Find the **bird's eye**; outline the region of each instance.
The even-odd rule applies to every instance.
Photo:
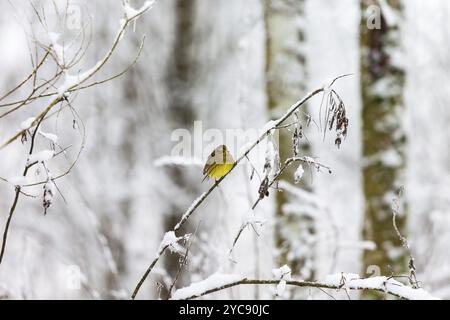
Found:
[[[211,157],[214,157],[215,156],[215,152],[214,150],[211,154]]]

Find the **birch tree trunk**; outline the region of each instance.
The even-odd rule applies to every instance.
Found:
[[[302,24],[304,17],[305,0],[295,1],[286,0],[280,1],[267,0],[266,4],[267,62],[267,87],[269,110],[273,118],[277,118],[282,111],[296,101],[306,92],[306,59],[304,51],[305,35]],[[285,264],[289,265],[294,275],[298,275],[305,279],[313,279],[313,261],[314,247],[311,241],[315,233],[314,220],[303,212],[289,212],[285,206],[295,200],[286,192],[278,192],[276,202],[275,240],[279,253],[276,259],[280,266]],[[286,130],[281,130],[279,137],[279,152],[281,161],[293,156],[293,132]],[[305,123],[306,117],[305,113],[299,113],[299,120],[303,122],[299,152],[303,155],[310,155],[310,146],[304,136],[306,128]],[[294,180],[295,166],[285,171],[281,179],[290,183]],[[311,186],[306,179],[301,179],[299,187],[309,192],[311,191]]]
[[[400,241],[393,227],[391,206],[398,190],[404,183],[405,154],[406,138],[402,126],[402,117],[404,113],[403,92],[405,73],[397,60],[401,38],[400,25],[402,17],[402,3],[398,0],[381,1],[371,0],[362,0],[361,4],[362,18],[360,28],[361,62],[361,80],[363,128],[363,152],[364,160],[363,175],[366,204],[363,237],[367,240],[373,241],[376,245],[376,250],[364,251],[364,273],[374,269],[370,266],[377,266],[383,274],[399,273],[404,270],[407,264]],[[402,215],[397,217],[397,226],[403,232],[406,221],[406,209],[403,205],[400,211]]]

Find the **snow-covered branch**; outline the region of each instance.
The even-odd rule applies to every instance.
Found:
[[[0,252],[0,264],[2,263],[5,253],[8,234],[9,229],[12,219],[14,213],[16,209],[17,205],[21,192],[21,187],[17,186],[15,189],[15,194],[13,202],[10,208],[8,217],[4,228],[1,247]],[[35,141],[38,131],[43,119],[41,118],[36,125],[36,129],[31,136],[31,141],[28,154],[28,158],[23,171],[22,177],[26,177],[30,168],[34,165],[37,160],[43,160],[43,158],[37,159],[36,158],[34,162],[30,163],[30,158],[33,154],[35,146]],[[53,157],[53,154],[50,156]]]
[[[392,278],[381,276],[366,278],[361,278],[356,274],[348,274],[343,273],[328,276],[322,281],[285,280],[283,279],[250,279],[236,275],[229,275],[215,274],[204,280],[194,283],[187,287],[179,289],[172,294],[172,299],[193,299],[208,295],[215,292],[242,285],[279,285],[282,280],[287,285],[297,287],[342,290],[371,290],[391,295],[402,299],[413,300],[433,300],[437,299],[426,291],[422,289],[418,289],[407,286]]]
[[[236,167],[240,163],[245,159],[247,159],[250,152],[269,136],[273,131],[278,129],[288,119],[296,112],[309,100],[313,97],[321,93],[330,91],[330,87],[336,80],[346,76],[347,75],[341,75],[325,85],[308,93],[304,98],[298,101],[289,108],[279,119],[272,121],[265,125],[263,132],[256,140],[245,148],[237,159],[232,168],[227,174],[218,180],[205,192],[202,195],[192,202],[191,206],[187,209],[179,221],[175,226],[173,230],[175,232],[179,231],[184,224],[188,221],[191,216],[196,210],[220,184]],[[159,251],[155,258],[152,261],[133,291],[131,298],[134,299],[138,293],[142,285],[160,258],[167,248],[167,247]]]
[[[26,139],[28,133],[32,136],[27,161],[22,176],[24,179],[26,177],[30,168],[37,163],[42,163],[47,173],[46,180],[36,184],[44,184],[44,203],[45,213],[52,202],[55,191],[55,184],[54,180],[64,176],[69,173],[77,161],[80,154],[84,147],[84,132],[83,135],[83,142],[77,157],[66,172],[54,178],[50,174],[45,165],[44,161],[51,159],[55,155],[54,150],[46,150],[34,154],[35,142],[41,123],[45,121],[49,115],[50,111],[61,102],[66,102],[74,115],[78,115],[76,111],[72,106],[68,98],[69,94],[82,88],[106,82],[103,81],[88,85],[83,87],[87,80],[91,79],[110,59],[124,35],[127,28],[131,22],[134,22],[141,16],[150,9],[155,1],[147,1],[140,9],[132,9],[129,5],[127,1],[124,1],[124,18],[120,20],[120,26],[112,43],[110,48],[103,57],[91,68],[86,71],[75,74],[69,74],[70,67],[65,66],[61,54],[65,51],[56,44],[57,35],[49,34],[52,44],[49,48],[46,48],[46,52],[40,63],[34,68],[30,76],[16,86],[10,91],[3,95],[0,100],[8,96],[17,90],[30,79],[34,77],[34,82],[38,70],[44,63],[47,57],[56,54],[55,61],[59,69],[53,77],[43,84],[53,85],[52,81],[58,81],[59,77],[64,75],[64,82],[59,86],[47,105],[37,116],[30,118],[22,123],[21,130],[0,146],[0,150],[15,141],[19,138]],[[15,188],[15,194],[4,229],[0,254],[0,265],[3,260],[6,248],[9,229],[20,195],[23,194],[23,185],[17,185]],[[28,103],[37,90],[35,85],[30,95],[16,106],[10,110],[0,115],[1,118],[17,110]],[[46,139],[52,138],[55,140],[56,135],[43,134]],[[142,41],[138,55],[131,65],[134,65],[142,49]],[[119,74],[120,75],[127,71],[129,67],[125,71]],[[7,180],[2,178],[3,181]]]
[[[56,95],[52,98],[48,104],[34,119],[34,121],[6,141],[0,146],[0,150],[16,140],[29,130],[35,126],[40,120],[45,118],[49,111],[60,102],[67,99],[66,93],[75,91],[83,84],[92,77],[107,63],[122,39],[128,26],[135,21],[152,7],[154,1],[148,1],[139,9],[131,9],[127,2],[124,3],[124,10],[125,14],[123,19],[121,19],[119,28],[110,48],[106,53],[103,58],[98,61],[93,67],[81,73],[74,74],[70,75],[66,69],[64,73],[65,77],[65,81],[58,89]]]

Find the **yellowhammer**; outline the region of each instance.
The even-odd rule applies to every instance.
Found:
[[[204,177],[203,181],[208,178],[213,178],[217,181],[227,174],[235,166],[235,161],[232,156],[227,149],[225,145],[220,145],[210,154],[204,167],[203,172]]]

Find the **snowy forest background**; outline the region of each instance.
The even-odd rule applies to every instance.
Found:
[[[418,0],[184,0],[134,1],[34,0],[0,1],[0,224],[2,233],[13,210],[0,268],[0,299],[128,299],[162,245],[170,245],[144,282],[136,298],[149,299],[166,298],[169,291],[179,298],[198,293],[199,286],[181,292],[176,290],[207,279],[205,286],[223,285],[243,278],[314,281],[339,287],[332,289],[271,284],[243,285],[211,293],[203,298],[266,299],[381,299],[393,297],[377,290],[353,290],[356,275],[373,280],[359,283],[361,288],[381,288],[394,279],[424,295],[405,293],[405,297],[426,297],[422,288],[436,298],[450,299],[450,197],[450,126],[450,25],[450,3],[445,0],[422,1]],[[294,125],[279,131],[278,141],[271,137],[230,173],[177,232],[179,239],[170,239],[170,233],[190,204],[214,183],[202,181],[202,158],[172,158],[177,128],[194,132],[194,122],[201,121],[202,129],[264,129],[310,91],[319,88],[325,90],[311,98],[286,124],[301,120],[303,136],[298,151],[331,169],[317,172],[314,163],[302,163],[303,177],[295,166],[284,171],[274,189],[252,210],[267,163],[276,168],[278,153],[282,164],[292,153]],[[332,85],[344,102],[349,124],[346,138],[337,149],[335,133],[322,128],[330,78],[349,74]],[[235,159],[248,144],[238,139],[232,152]],[[398,229],[408,242],[403,244],[393,225],[394,212]],[[192,140],[202,145],[202,135]],[[122,26],[126,32],[115,38]]]

